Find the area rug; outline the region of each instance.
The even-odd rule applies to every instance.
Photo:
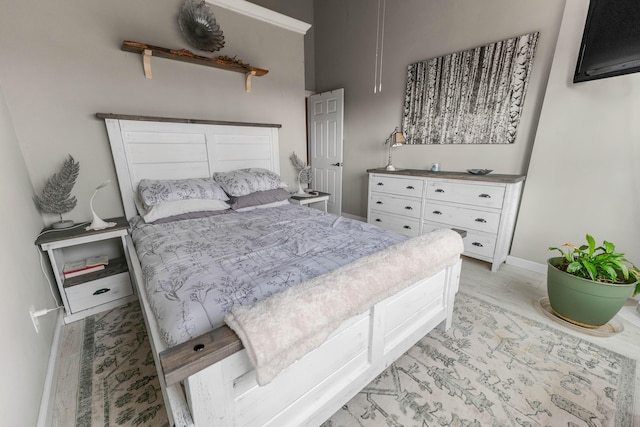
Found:
[[[163,427],[169,425],[164,406],[163,399],[139,303],[135,302],[112,310],[85,318],[84,323],[84,337],[82,350],[76,419],[76,426],[84,427],[95,426],[110,426]]]
[[[636,361],[606,349],[606,337],[599,346],[495,305],[459,292],[456,298],[453,326],[446,334],[437,328],[422,339],[324,423],[322,427],[433,426],[632,426]],[[106,426],[167,427],[168,422],[140,307],[137,302],[86,318],[77,409],[77,427]]]
[[[633,360],[539,322],[460,292],[456,298],[453,326],[446,334],[438,328],[422,339],[324,423],[322,427],[361,426],[610,426],[623,427],[632,425],[636,364]],[[606,347],[606,338],[601,344]]]

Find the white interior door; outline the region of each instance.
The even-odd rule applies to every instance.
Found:
[[[343,122],[344,100],[344,88],[334,90],[310,96],[308,100],[308,121],[310,154],[309,158],[313,173],[313,180],[312,187],[317,190],[331,194],[328,202],[327,211],[337,215],[341,215],[342,187],[343,148]]]

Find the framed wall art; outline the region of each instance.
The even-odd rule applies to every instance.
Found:
[[[520,120],[539,32],[527,34],[468,50],[430,59],[409,65],[403,115],[402,129],[408,144],[509,144],[514,142]]]

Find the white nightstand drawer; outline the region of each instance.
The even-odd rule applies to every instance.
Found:
[[[505,186],[496,186],[477,184],[468,184],[448,181],[434,180],[430,180],[427,185],[427,199],[467,204],[471,205],[495,208],[502,208],[505,190]]]
[[[415,197],[419,198],[422,197],[424,184],[424,180],[409,178],[400,178],[381,175],[373,175],[370,181],[370,192],[382,192],[397,195]]]
[[[476,230],[491,233],[497,233],[501,217],[500,213],[494,212],[489,212],[473,209],[464,208],[435,203],[428,203],[425,212],[424,219],[436,222],[449,224],[454,227]]]
[[[85,283],[79,284],[64,289],[68,300],[71,312],[74,313],[125,297],[133,294],[129,273],[125,272],[113,275]]]
[[[372,209],[385,212],[408,216],[414,218],[420,218],[421,214],[422,203],[420,199],[416,199],[393,197],[386,194],[376,192],[372,192],[371,197],[369,202]]]
[[[369,223],[373,224],[385,229],[413,237],[418,236],[420,229],[420,219],[415,219],[385,214],[385,213],[375,211],[371,211],[371,215],[368,219]]]

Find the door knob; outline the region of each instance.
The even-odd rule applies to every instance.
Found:
[[[330,165],[333,166],[339,167],[343,166],[343,162],[338,162]]]

